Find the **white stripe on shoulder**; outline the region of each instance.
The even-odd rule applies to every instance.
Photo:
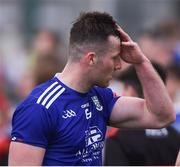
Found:
[[[65,91],[65,88],[63,88],[51,99],[45,107],[48,109],[55,100]]]
[[[49,90],[53,88],[56,84],[58,84],[57,80],[56,82],[55,82],[46,89],[41,95],[38,99],[36,103],[39,104],[44,96],[46,95]]]
[[[61,85],[58,85],[55,89],[48,94],[41,104],[44,105],[45,105],[47,101],[56,91],[62,87]]]

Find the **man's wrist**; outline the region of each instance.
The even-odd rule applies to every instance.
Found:
[[[140,68],[147,64],[151,64],[151,61],[145,56],[144,55],[142,62],[137,64],[134,64],[135,69],[136,68]]]

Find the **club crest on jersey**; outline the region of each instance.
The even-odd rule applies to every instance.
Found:
[[[94,96],[90,98],[93,100],[93,101],[95,105],[97,110],[100,111],[104,110],[103,109],[103,107],[100,103],[97,97],[98,96]]]

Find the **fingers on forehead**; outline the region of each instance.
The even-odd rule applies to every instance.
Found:
[[[131,39],[127,33],[117,24],[118,29],[117,29],[119,32],[122,38],[122,40],[129,41],[131,41]]]

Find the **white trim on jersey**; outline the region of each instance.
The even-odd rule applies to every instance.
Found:
[[[59,83],[57,81],[55,82],[44,91],[38,99],[36,103],[39,104],[42,99],[47,93],[50,89],[51,89],[57,84]]]
[[[51,99],[45,107],[48,109],[53,102],[65,91],[65,88],[63,88]]]
[[[63,86],[59,85],[55,88],[55,89],[48,94],[41,104],[44,106],[49,98],[59,89]]]
[[[38,104],[40,104],[44,106],[48,109],[55,100],[65,91],[65,87],[64,89],[61,85],[57,85],[58,83],[59,82],[55,82],[49,86],[41,95],[36,102]],[[50,98],[50,100],[47,104],[47,102]],[[42,101],[43,97],[45,97],[44,100],[43,99]]]

